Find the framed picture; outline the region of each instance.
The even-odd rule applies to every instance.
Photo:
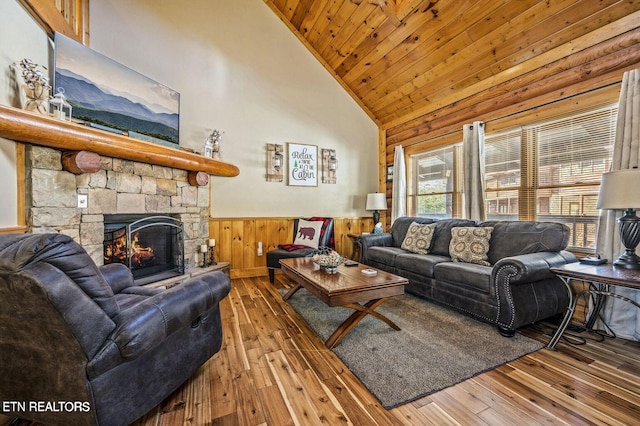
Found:
[[[314,145],[299,144],[293,143],[288,143],[287,146],[288,151],[287,155],[288,159],[288,185],[293,186],[317,186],[318,179],[317,160],[318,148]]]
[[[127,133],[131,137],[179,148],[179,115],[180,97],[179,93],[59,33],[55,33],[55,51],[54,94],[62,89],[68,101],[73,106],[73,118],[78,119],[98,128],[119,133]]]
[[[393,165],[389,165],[387,166],[386,177],[386,181],[388,182],[392,182],[393,180],[393,171],[394,167]]]

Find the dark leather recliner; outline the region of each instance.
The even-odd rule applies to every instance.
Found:
[[[311,256],[316,249],[309,247],[297,248],[293,250],[287,250],[285,244],[276,249],[267,252],[267,265],[270,283],[274,283],[275,277],[275,270],[280,268],[279,260],[289,258],[295,258]],[[319,242],[319,247],[328,247],[335,250],[334,231],[334,222],[333,218],[323,218],[313,217],[306,220],[314,221],[318,221],[322,220],[324,223],[321,230],[321,234]],[[300,218],[295,218],[294,222],[292,242],[294,241],[298,231],[298,225]]]
[[[220,271],[195,277],[167,290],[135,286],[130,272],[124,265],[114,264],[98,267],[82,247],[67,236],[59,234],[9,234],[0,236],[0,401],[11,401],[10,411],[2,413],[45,423],[77,425],[128,425],[158,404],[182,384],[221,347],[222,335],[219,303],[230,291],[230,279]]]

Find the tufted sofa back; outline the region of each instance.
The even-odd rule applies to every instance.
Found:
[[[402,217],[396,219],[393,224],[391,232],[392,236],[393,246],[400,247],[412,222],[416,222],[422,224],[426,224],[437,223],[429,252],[433,254],[447,256],[449,255],[449,246],[451,239],[451,229],[454,227],[461,227],[476,226],[476,222],[471,220],[463,219],[437,219],[421,217]]]
[[[489,262],[492,264],[505,257],[540,252],[557,252],[565,249],[568,245],[570,229],[562,223],[546,222],[521,221],[485,221],[478,226],[489,226],[494,228],[491,237],[488,255]]]
[[[411,223],[416,222],[422,224],[430,224],[438,221],[436,219],[421,217],[398,217],[393,223],[391,231],[392,239],[392,245],[395,247],[400,247],[405,237],[409,227]]]
[[[569,239],[569,228],[564,224],[552,222],[518,221],[487,221],[480,223],[465,219],[436,219],[421,217],[402,217],[395,220],[391,230],[393,246],[400,247],[411,223],[415,222],[423,224],[437,223],[429,252],[438,255],[448,256],[451,237],[451,229],[455,227],[467,227],[472,226],[493,227],[488,255],[489,262],[493,264],[505,257],[540,252],[556,252],[566,249]]]

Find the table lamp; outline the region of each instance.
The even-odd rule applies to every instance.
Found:
[[[387,205],[386,194],[382,193],[368,193],[367,198],[365,210],[374,210],[373,216],[374,226],[378,223],[380,219],[380,215],[379,210],[387,210]]]
[[[625,252],[614,261],[614,266],[630,269],[640,269],[640,258],[635,252],[637,246],[640,242],[640,220],[634,211],[640,207],[640,168],[629,169],[613,171],[603,174],[600,189],[597,208],[611,210],[623,210],[624,214],[618,221],[621,241],[625,248]]]

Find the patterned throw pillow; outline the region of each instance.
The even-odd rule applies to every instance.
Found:
[[[436,224],[420,224],[416,222],[413,222],[409,227],[401,246],[402,249],[415,253],[422,254],[427,254],[431,244]]]
[[[296,235],[293,244],[298,245],[306,246],[312,248],[317,249],[319,245],[321,230],[323,223],[322,221],[308,221],[301,218],[298,222],[298,226]]]
[[[488,259],[489,244],[493,227],[455,227],[451,229],[452,237],[449,248],[449,254],[453,261],[460,262],[472,263],[486,266],[490,266]]]

